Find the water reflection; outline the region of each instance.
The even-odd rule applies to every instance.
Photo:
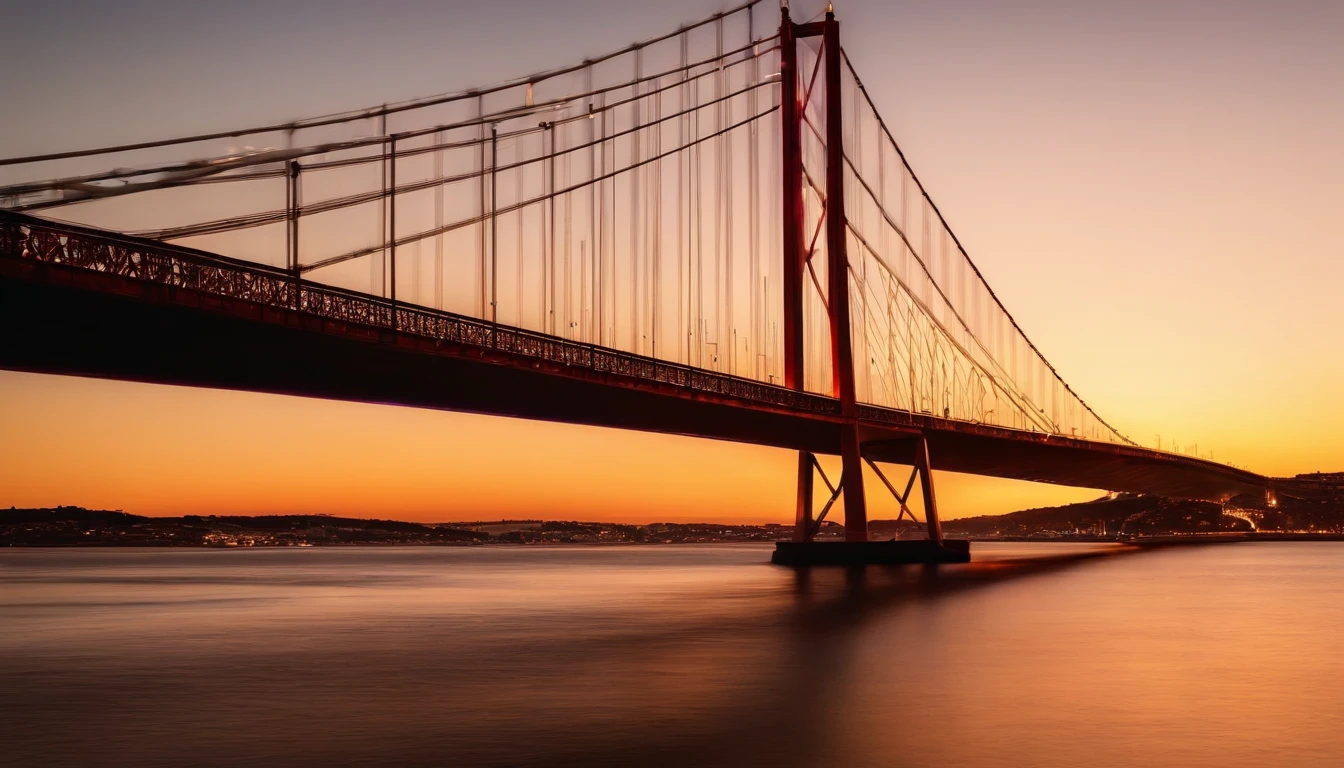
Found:
[[[1277,763],[1307,765],[1338,750],[1341,670],[1330,632],[1344,628],[1332,610],[1341,573],[1331,545],[1258,545],[1141,553],[1121,546],[983,545],[969,566],[792,570],[766,565],[767,549],[740,546],[519,549],[371,549],[238,552],[122,551],[0,552],[0,691],[0,717],[14,728],[9,756],[22,765],[227,765],[266,762],[290,765],[930,765],[1078,765],[1106,750],[1109,765],[1195,764],[1252,765],[1266,733],[1294,733],[1294,751]]]

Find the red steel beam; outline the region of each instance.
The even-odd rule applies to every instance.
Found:
[[[781,8],[780,42],[781,52],[781,125],[782,173],[783,317],[784,381],[787,388],[801,391],[804,387],[803,370],[804,358],[803,291],[804,281],[803,268],[804,218],[800,107],[798,97],[798,69],[796,41],[788,7]]]
[[[844,155],[841,88],[842,64],[838,22],[829,10],[824,21],[823,40],[826,73],[826,217],[828,268],[828,304],[831,340],[832,394],[840,400],[843,422],[841,428],[841,453],[844,479],[845,533],[847,541],[867,541],[867,518],[863,476],[863,464],[858,435],[858,412],[851,341],[847,246],[847,222],[844,201]]]
[[[781,101],[783,293],[784,378],[786,388],[804,390],[804,324],[803,315],[804,261],[804,213],[801,141],[801,116],[798,89],[798,67],[795,28],[786,5],[781,8],[780,40],[781,52]],[[805,450],[798,453],[794,541],[808,541],[813,533],[813,455]]]

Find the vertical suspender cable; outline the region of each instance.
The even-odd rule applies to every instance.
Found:
[[[300,299],[301,285],[301,278],[299,247],[299,228],[300,224],[298,213],[301,202],[300,181],[300,166],[297,160],[293,160],[288,164],[289,198],[289,243],[290,257],[289,266],[293,273],[294,278],[293,297],[293,305],[296,310],[302,308]]]
[[[694,207],[695,228],[694,239],[695,248],[694,271],[691,281],[695,292],[695,308],[694,343],[696,364],[702,367],[705,343],[704,326],[703,236],[703,175],[702,146],[700,142],[699,109],[699,78],[693,83],[695,108],[694,117],[694,128],[692,132],[694,159],[694,172],[690,187],[695,194]]]
[[[387,200],[389,211],[389,220],[387,244],[390,273],[389,287],[388,291],[392,305],[392,323],[394,330],[397,326],[396,319],[396,207],[396,148],[397,140],[394,135],[389,141],[388,182],[389,190]]]
[[[538,311],[536,328],[545,333],[550,325],[548,312],[549,290],[550,282],[553,278],[552,270],[554,258],[552,253],[548,258],[548,220],[553,212],[554,193],[548,191],[546,197],[547,205],[537,205],[538,218],[537,235],[537,258],[541,272],[541,280],[538,287],[537,300]],[[538,159],[541,175],[541,188],[548,189],[547,178],[554,162],[553,156],[548,164],[539,160],[547,157],[546,143],[548,131],[543,129],[538,132],[539,155]]]
[[[487,272],[486,233],[486,178],[485,169],[486,155],[485,126],[483,121],[478,130],[480,141],[479,147],[478,178],[480,224],[477,228],[478,240],[478,258],[477,262],[479,283],[477,314],[482,320],[487,319],[487,301],[486,276]],[[477,96],[477,115],[481,120],[484,116],[483,97]]]
[[[516,230],[515,289],[515,323],[517,327],[525,327],[524,306],[524,270],[523,265],[524,225],[527,209],[520,208],[512,213],[517,217]],[[514,148],[513,157],[515,162],[519,162],[514,174],[515,185],[514,194],[514,202],[519,204],[524,198],[525,169],[521,162],[524,152],[522,139],[518,138],[513,141]]]
[[[751,368],[750,375],[758,380],[763,377],[758,355],[761,348],[760,309],[756,291],[760,276],[759,247],[758,175],[760,134],[758,125],[754,120],[748,128],[748,273],[749,337],[747,351]],[[743,56],[750,62],[748,85],[752,87],[748,95],[748,114],[757,114],[757,91],[755,87],[758,81],[759,67],[756,48],[754,47]],[[754,14],[748,10],[748,40],[754,43]]]
[[[632,132],[630,138],[630,174],[628,178],[630,203],[629,237],[630,241],[631,289],[630,301],[631,315],[631,340],[630,351],[644,353],[642,336],[641,299],[642,294],[641,281],[644,256],[640,235],[641,224],[645,223],[640,208],[640,181],[646,177],[640,165],[642,142],[640,127],[642,102],[639,82],[642,72],[642,49],[634,52],[633,76],[631,87],[631,112]]]
[[[443,267],[444,235],[440,234],[435,237],[434,278],[433,306],[438,309],[444,309],[443,294]],[[434,224],[436,231],[443,226],[444,192],[444,184],[439,183],[435,185],[434,203],[435,207]],[[435,179],[443,179],[443,150],[435,150],[433,167]],[[444,144],[444,133],[440,131],[434,134],[434,141],[436,145]]]
[[[662,261],[662,225],[663,215],[662,196],[663,186],[662,181],[663,161],[659,160],[655,165],[653,174],[654,193],[652,203],[654,215],[651,294],[650,355],[657,358],[657,341],[660,321]],[[655,96],[653,120],[658,127],[653,134],[654,147],[651,152],[655,156],[662,156],[662,97],[661,93]]]
[[[549,212],[548,220],[549,230],[548,246],[549,252],[549,310],[545,318],[549,321],[549,331],[552,335],[556,335],[556,278],[555,274],[556,260],[556,205],[555,200],[556,178],[556,157],[555,126],[552,122],[547,124],[550,140],[550,148],[548,196]]]
[[[736,318],[734,312],[734,246],[735,234],[733,224],[735,204],[732,181],[734,170],[732,162],[734,135],[730,132],[721,136],[724,193],[723,200],[725,214],[724,223],[724,314],[725,320],[721,342],[728,345],[726,365],[729,373],[736,376],[737,350]],[[728,75],[724,60],[720,58],[717,64],[720,72],[720,99],[729,92]],[[732,99],[723,102],[723,120],[719,128],[733,124]],[[719,57],[723,57],[722,31],[720,33]]]
[[[605,314],[606,295],[605,274],[605,231],[606,227],[605,216],[606,204],[605,181],[598,181],[598,219],[597,242],[594,255],[594,262],[596,266],[597,291],[594,298],[596,313],[596,343],[600,345],[605,344],[606,337]],[[604,177],[606,173],[606,112],[604,109],[600,115],[599,174]]]
[[[580,314],[587,313],[587,340],[591,343],[594,338],[594,325],[595,311],[587,303],[595,297],[596,277],[591,258],[584,270],[584,280],[589,298],[581,301]],[[588,188],[589,235],[587,243],[596,251],[598,222],[597,206],[598,200],[596,183],[589,183]],[[589,180],[597,179],[596,120],[592,103],[590,100],[588,121],[589,127]],[[585,70],[585,92],[592,92],[592,69],[590,64]]]
[[[564,261],[565,267],[564,282],[565,290],[563,323],[568,337],[573,326],[572,311],[572,261],[571,257],[573,234],[573,194],[566,194],[564,200],[565,219],[564,234]],[[566,188],[573,183],[572,154],[566,154],[564,158],[564,166],[566,177]]]
[[[378,235],[379,242],[386,243],[387,193],[387,172],[386,149],[384,145],[381,149],[380,168],[380,182],[382,186],[382,196],[380,200]],[[370,292],[384,295],[385,283],[382,266],[371,253],[370,258]],[[386,124],[387,116],[385,112],[379,115],[378,136],[386,136]]]
[[[689,250],[690,240],[688,228],[683,238],[683,213],[689,213],[689,205],[683,205],[683,194],[686,178],[689,174],[689,153],[685,151],[686,139],[686,125],[689,117],[683,114],[677,121],[679,155],[677,159],[677,179],[678,183],[677,200],[677,320],[676,333],[678,337],[678,347],[685,343],[685,355],[677,354],[678,359],[684,357],[689,365],[689,341],[684,332],[686,328],[686,318],[684,294],[685,289],[684,270],[689,269]],[[688,109],[688,89],[686,84],[689,79],[689,73],[686,68],[688,59],[688,34],[684,32],[680,36],[680,65],[682,69],[682,85],[679,91],[680,98],[679,105],[682,112]],[[686,224],[689,228],[689,217]]]
[[[592,339],[591,323],[589,318],[585,323],[585,313],[590,318],[590,314],[587,310],[592,284],[590,276],[590,266],[587,254],[588,240],[580,240],[580,267],[582,278],[580,282],[580,318],[586,339]]]
[[[490,311],[492,327],[492,346],[497,346],[498,324],[497,291],[497,176],[496,171],[498,164],[498,123],[491,123],[490,213]]]
[[[729,341],[723,312],[724,302],[722,274],[722,252],[724,240],[724,220],[726,207],[723,164],[725,136],[719,133],[714,140],[715,154],[714,158],[715,172],[715,237],[713,266],[714,280],[714,313],[715,323],[714,334],[716,354],[711,361],[716,371],[721,347],[725,340]],[[717,70],[715,98],[715,133],[721,131],[724,125],[723,112],[723,102],[717,100],[725,91],[722,63],[723,47],[723,21],[720,16],[715,23],[716,42]]]

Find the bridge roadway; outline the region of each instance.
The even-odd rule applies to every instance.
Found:
[[[0,368],[16,370],[392,404],[729,440],[825,454],[838,454],[842,419],[835,399],[550,336],[299,280],[291,272],[159,242],[0,211]],[[915,434],[926,434],[933,469],[1102,489],[1214,500],[1241,493],[1264,493],[1270,478],[1212,462],[1143,448],[984,425],[865,405],[860,408],[859,427],[864,453],[874,461],[912,464]]]

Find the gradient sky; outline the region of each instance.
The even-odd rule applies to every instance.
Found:
[[[910,162],[1005,305],[1061,374],[1103,417],[1139,443],[1193,446],[1202,454],[1273,475],[1344,468],[1344,142],[1344,5],[1335,0],[1052,2],[842,0],[835,5],[845,46]],[[0,505],[80,504],[149,514],[303,511],[445,520],[529,516],[632,520],[791,520],[792,454],[750,446],[387,407],[0,372]],[[11,3],[0,9],[9,63],[0,90],[0,156],[56,151],[296,118],[490,83],[607,51],[721,10],[722,2],[645,3],[599,0],[560,3],[270,0],[226,3],[122,2]],[[1091,491],[944,475],[939,502],[948,518],[1086,498]],[[875,516],[895,515],[875,484],[869,494]],[[795,17],[811,16],[816,3],[795,3]]]

